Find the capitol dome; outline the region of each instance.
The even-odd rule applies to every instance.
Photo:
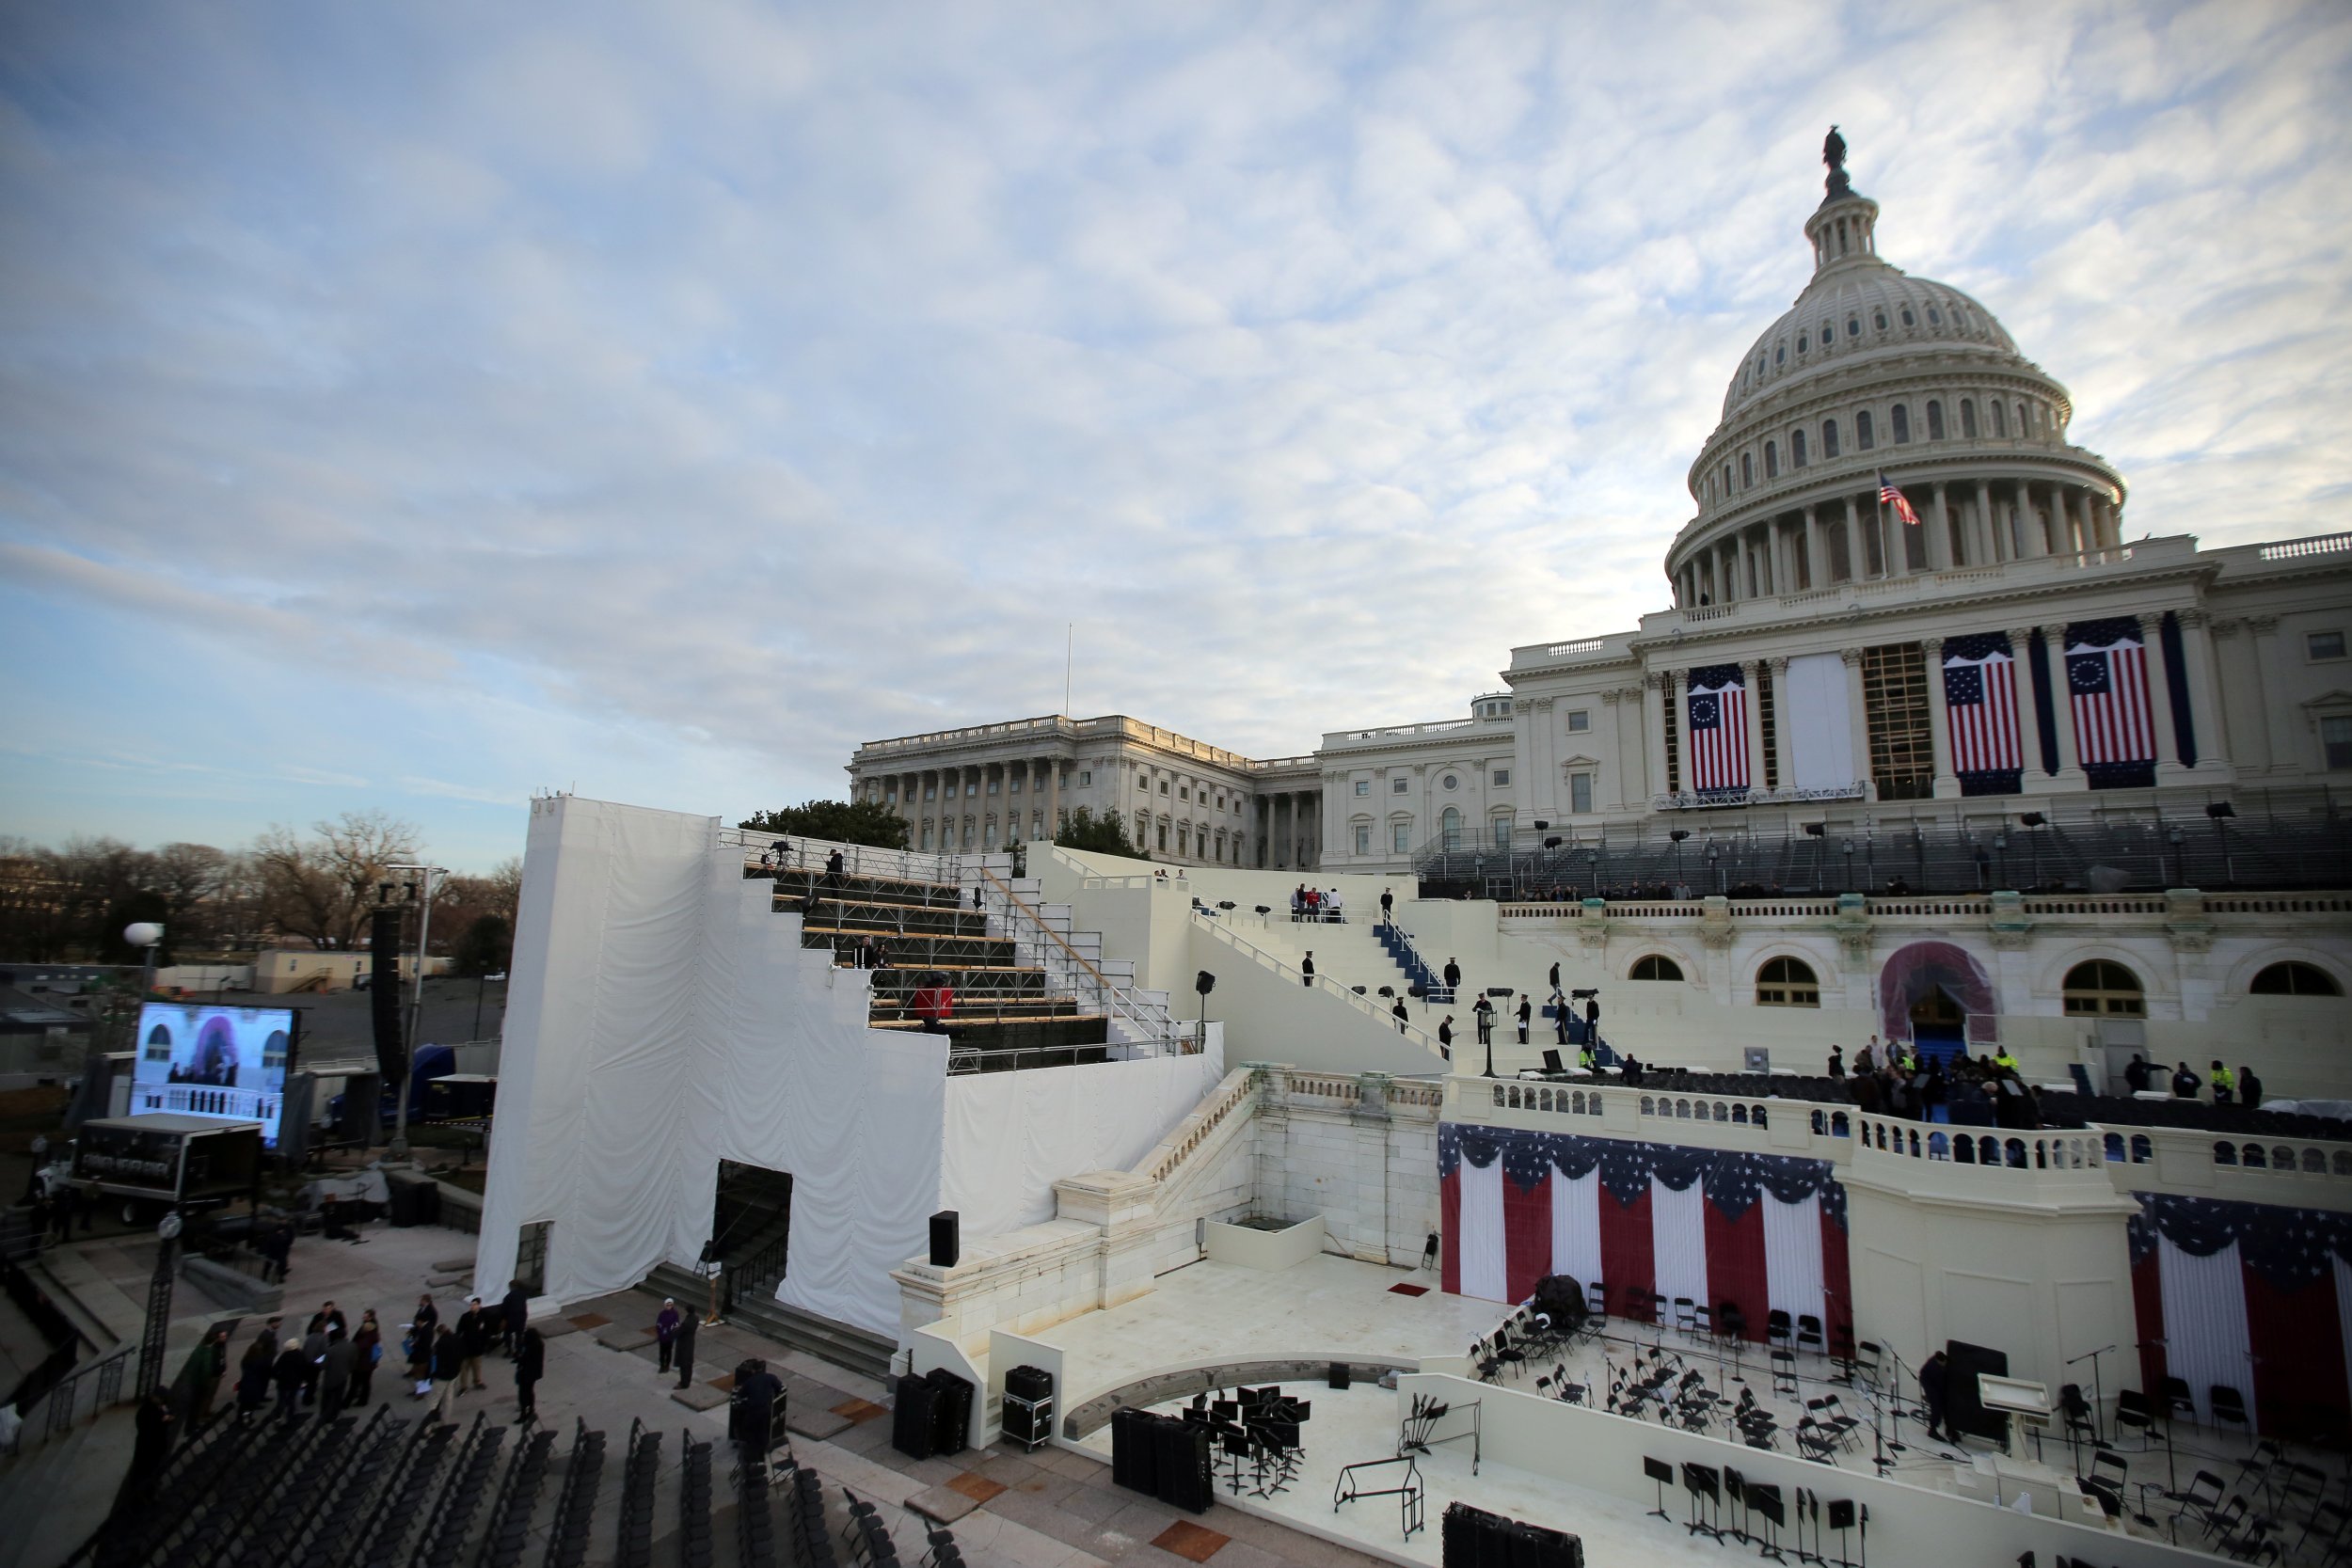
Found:
[[[1699,513],[1678,534],[1664,563],[1682,609],[1712,608],[1760,595],[1815,591],[1848,581],[2101,548],[2120,538],[2121,481],[2102,459],[2067,442],[2072,402],[2063,387],[2025,356],[1993,313],[1960,289],[1903,273],[1878,253],[1879,203],[1852,190],[1842,166],[1843,142],[1837,141],[1826,197],[1804,225],[1815,272],[1794,304],[1752,342],[1728,380],[1720,422],[1689,471],[1689,488]],[[1889,520],[1879,502],[1879,475],[1903,493],[1918,521]]]

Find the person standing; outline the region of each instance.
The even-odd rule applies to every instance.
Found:
[[[290,1424],[296,1418],[302,1397],[315,1368],[304,1352],[304,1340],[288,1337],[273,1365],[272,1375],[278,1396],[277,1416],[281,1421]]]
[[[2127,1090],[2135,1095],[2144,1092],[2148,1089],[2153,1067],[2141,1053],[2135,1053],[2123,1074]]]
[[[1490,998],[1481,994],[1474,1005],[1473,1009],[1478,1043],[1484,1046],[1491,1045],[1494,1016],[1495,1011]]]
[[[301,1399],[305,1407],[316,1406],[322,1362],[328,1346],[326,1320],[323,1313],[314,1316],[302,1341],[302,1352],[305,1363],[305,1383]]]
[[[1550,990],[1557,994],[1561,989],[1561,971],[1559,963],[1555,961],[1549,966],[1549,984]]]
[[[1453,1015],[1447,1014],[1441,1021],[1437,1033],[1442,1057],[1450,1062],[1452,1054],[1451,1048],[1453,1041]]]
[[[658,1373],[666,1374],[671,1370],[675,1342],[685,1318],[673,1298],[664,1298],[660,1311],[657,1317],[655,1328],[658,1347]]]
[[[481,1360],[488,1346],[493,1331],[490,1317],[485,1310],[480,1296],[468,1297],[468,1310],[460,1315],[456,1329],[462,1354],[463,1386],[459,1392],[484,1389],[485,1386],[481,1374]]]
[[[2202,1082],[2187,1066],[2186,1061],[2180,1061],[2171,1080],[2172,1096],[2179,1099],[2194,1100]]]
[[[1826,1064],[1826,1075],[1833,1079],[1843,1079],[1846,1075],[1846,1069],[1843,1057],[1841,1045],[1833,1045]]]
[[[1445,964],[1442,974],[1443,982],[1450,993],[1457,991],[1460,985],[1462,973],[1456,960],[1450,957]]]
[[[1316,972],[1311,950],[1307,950],[1301,965],[1302,984],[1309,988],[1312,987]]]
[[[2210,1067],[2210,1081],[2214,1105],[2234,1104],[2236,1085],[2235,1076],[2220,1059],[2214,1059]]]
[[[229,1331],[227,1325],[217,1325],[207,1331],[192,1359],[190,1370],[191,1430],[199,1429],[209,1421],[219,1386],[228,1369]]]
[[[1405,1000],[1400,997],[1395,1000],[1391,1009],[1391,1016],[1396,1022],[1399,1035],[1406,1034],[1409,1015]]]
[[[528,1424],[536,1420],[535,1387],[544,1371],[544,1338],[538,1330],[526,1324],[517,1337],[513,1359],[518,1408],[516,1424]]]
[[[121,1495],[125,1500],[145,1499],[169,1457],[175,1439],[175,1420],[162,1390],[153,1390],[144,1397],[135,1418],[135,1435],[134,1454]]]
[[[421,1296],[410,1325],[407,1342],[409,1373],[414,1383],[411,1398],[423,1398],[431,1392],[434,1351],[439,1314],[429,1295]]]
[[[1947,1424],[1947,1359],[1945,1351],[1939,1350],[1931,1354],[1919,1370],[1917,1376],[1922,1397],[1928,1415],[1928,1431],[1931,1438],[1940,1441],[1952,1440],[1946,1437],[1944,1430]]]
[[[696,1330],[696,1320],[692,1314],[687,1314],[682,1318],[673,1349],[673,1356],[679,1374],[676,1386],[682,1389],[691,1386]]]
[[[2263,1096],[2263,1084],[2249,1064],[2240,1070],[2239,1078],[2240,1099],[2242,1103],[2249,1108],[2260,1108]]]
[[[268,1402],[277,1344],[273,1335],[265,1330],[248,1347],[239,1364],[236,1390],[237,1412],[240,1421],[249,1418]]]
[[[1520,992],[1516,1013],[1518,1044],[1524,1046],[1529,1043],[1532,1011],[1532,1005],[1526,993]]]
[[[328,1342],[320,1364],[320,1409],[322,1421],[331,1421],[341,1415],[350,1398],[354,1378],[359,1364],[357,1347],[340,1326],[328,1329]]]
[[[430,1387],[433,1401],[427,1419],[446,1419],[448,1407],[453,1392],[461,1393],[465,1359],[462,1341],[451,1325],[441,1324],[435,1331],[431,1348]]]
[[[372,1400],[372,1381],[374,1368],[382,1356],[381,1331],[374,1310],[369,1309],[363,1312],[361,1323],[353,1338],[356,1362],[348,1401],[353,1407],[365,1407]]]
[[[513,1279],[501,1306],[503,1321],[503,1351],[510,1359],[518,1353],[522,1334],[528,1323],[530,1293],[519,1279]]]
[[[1379,900],[1383,926],[1393,925],[1393,891],[1384,888]]]

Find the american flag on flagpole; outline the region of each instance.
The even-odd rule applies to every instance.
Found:
[[[1943,675],[1953,770],[1958,775],[2017,771],[2023,768],[2015,682],[2015,661],[2005,632],[1948,639],[1943,645]]]
[[[1724,664],[1691,670],[1687,705],[1691,788],[1699,793],[1747,789],[1750,782],[1747,726],[1747,695],[1738,664]]]
[[[1920,519],[1901,491],[1882,472],[1878,475],[1880,485],[1879,496],[1882,503],[1892,507],[1902,523],[1909,526],[1920,526]]]
[[[2065,632],[2067,679],[2080,762],[2087,767],[2153,762],[2155,758],[2153,720],[2147,683],[2145,644],[2137,621],[2128,617],[2070,624]]]

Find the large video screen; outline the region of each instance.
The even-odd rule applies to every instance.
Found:
[[[148,1003],[142,1006],[138,1025],[138,1048],[131,1097],[130,1114],[171,1113],[261,1124],[265,1147],[278,1147],[286,1077],[295,1047],[296,1014],[291,1009]]]

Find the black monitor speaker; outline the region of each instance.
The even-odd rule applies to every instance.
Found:
[[[1948,1421],[1954,1432],[2004,1442],[2008,1434],[2008,1418],[2004,1412],[1986,1409],[1981,1403],[1978,1380],[1980,1375],[2005,1376],[2009,1368],[2005,1352],[1952,1339],[1946,1346],[1947,1362],[1946,1391]]]
[[[941,1211],[930,1218],[930,1261],[934,1267],[951,1268],[957,1265],[960,1256],[960,1218],[958,1211]]]

